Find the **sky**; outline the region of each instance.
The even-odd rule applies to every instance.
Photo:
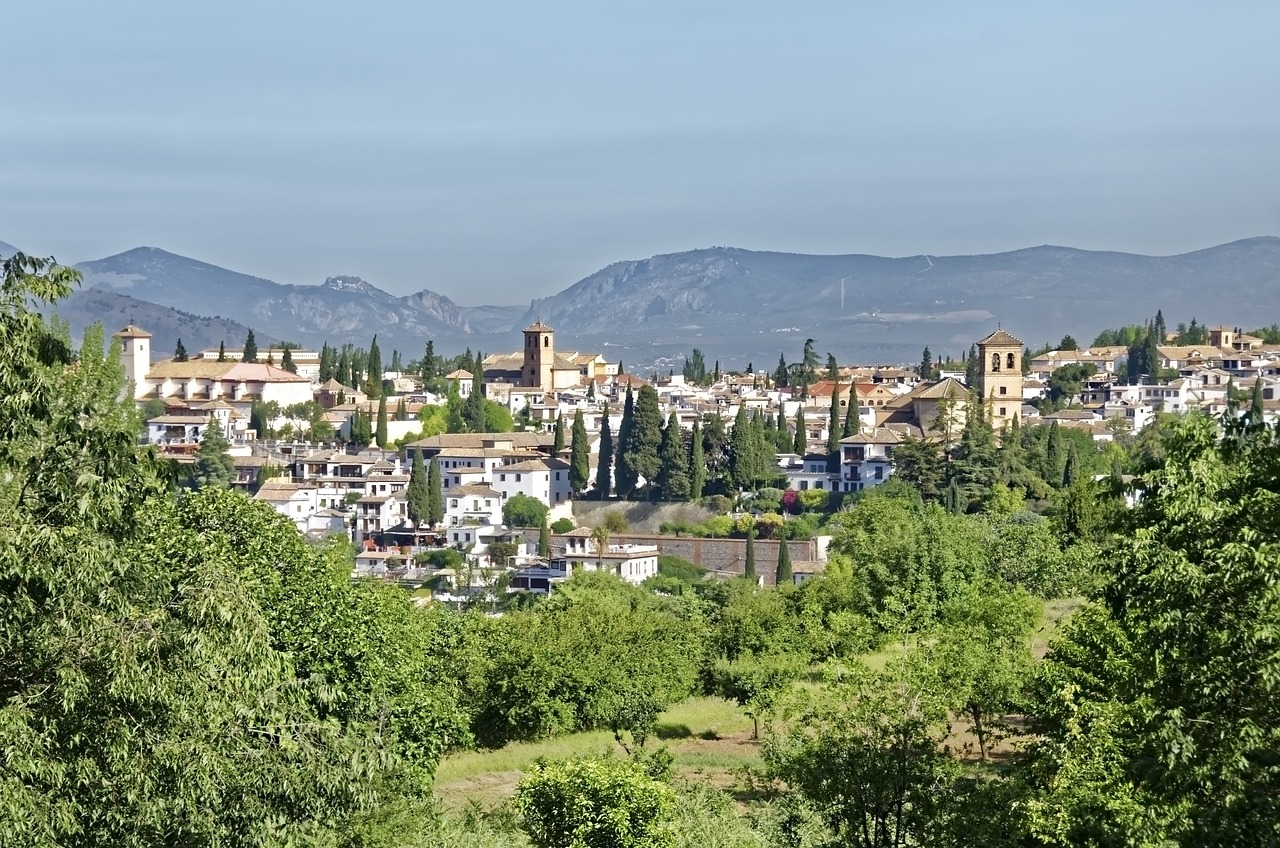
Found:
[[[1250,236],[1280,234],[1279,2],[886,3],[653,0],[646,2],[260,2],[42,2],[7,8],[4,70],[0,82],[0,240],[63,261],[83,261],[146,244],[285,283],[316,283],[335,273],[356,274],[397,295],[430,287],[464,305],[521,303],[556,292],[612,262],[715,245],[808,253],[973,254],[1047,244],[1154,254],[1180,253]]]

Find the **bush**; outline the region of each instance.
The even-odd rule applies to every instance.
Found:
[[[707,499],[707,505],[713,512],[720,513],[727,513],[731,508],[733,503],[732,499],[724,495],[714,495]]]
[[[663,848],[672,844],[673,834],[668,825],[674,804],[674,794],[668,785],[650,777],[642,765],[624,760],[605,759],[599,760],[578,759],[555,762],[538,761],[519,783],[515,801],[525,831],[535,848]]]
[[[557,520],[551,524],[549,529],[554,533],[559,534],[563,534],[569,532],[575,528],[575,524],[572,519],[565,517]]]
[[[609,510],[603,517],[602,526],[611,533],[625,533],[629,528],[629,523],[625,515],[619,510]]]
[[[503,522],[509,526],[530,527],[540,527],[545,521],[548,511],[547,506],[537,499],[523,494],[516,494],[507,500],[503,507]]]
[[[828,504],[829,494],[826,490],[820,489],[811,489],[800,492],[799,497],[800,504],[805,511],[812,512],[820,512],[825,510]]]

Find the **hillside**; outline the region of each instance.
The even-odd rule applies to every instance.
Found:
[[[853,349],[902,348],[917,353],[924,344],[955,353],[999,322],[1032,344],[1069,333],[1087,339],[1106,326],[1140,321],[1162,308],[1166,316],[1249,324],[1280,319],[1280,239],[1263,236],[1177,256],[1157,257],[1046,246],[990,255],[889,258],[864,255],[822,256],[761,252],[719,247],[612,264],[551,297],[535,300],[519,323],[542,320],[556,327],[572,327],[581,335],[701,346],[714,353],[762,356],[810,336],[842,358]]]
[[[332,276],[319,285],[287,285],[233,271],[151,247],[141,247],[103,259],[80,263],[86,287],[108,290],[158,304],[209,315],[230,314],[231,318],[269,336],[293,340],[309,345],[350,342],[366,345],[375,331],[390,345],[414,350],[429,336],[454,338],[471,332],[457,305],[448,298],[425,289],[405,297],[395,297],[357,276]]]
[[[226,318],[201,316],[102,289],[80,289],[56,306],[52,313],[70,325],[74,337],[78,338],[85,327],[101,322],[108,336],[131,322],[142,327],[152,334],[152,349],[158,357],[173,351],[179,338],[190,353],[202,348],[216,348],[223,340],[229,348],[240,348],[249,329],[244,325]],[[256,338],[260,346],[275,341],[277,337],[255,331]]]

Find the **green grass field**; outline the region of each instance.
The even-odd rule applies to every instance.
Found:
[[[677,773],[723,789],[738,784],[743,770],[761,765],[759,745],[751,739],[752,722],[735,704],[718,698],[696,697],[675,705],[660,716],[654,738],[648,741],[648,748],[664,746],[674,755]],[[525,768],[542,756],[553,759],[622,751],[610,732],[596,731],[569,735],[541,741],[513,743],[496,750],[459,752],[446,757],[438,768],[435,790],[447,808],[459,809],[473,803],[487,808],[511,798]]]

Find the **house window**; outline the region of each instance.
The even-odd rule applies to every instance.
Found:
[[[883,480],[883,473],[884,469],[883,466],[877,465],[874,476],[876,480]]]
[[[500,481],[505,482],[506,480],[506,474],[504,473],[500,475]]]
[[[561,473],[562,472],[558,471],[555,474],[555,478],[558,482],[561,478]]]
[[[1005,386],[1000,386],[999,389],[999,394],[1002,395],[1007,395],[1007,387]]]
[[[458,499],[452,499],[451,498],[450,503],[451,508],[457,508],[459,503]]]
[[[1001,416],[1005,416],[1007,415],[1006,408],[1004,407],[1000,407],[999,410],[999,415]]]
[[[517,482],[521,482],[522,476],[521,474],[517,473],[515,476],[515,481]]]

